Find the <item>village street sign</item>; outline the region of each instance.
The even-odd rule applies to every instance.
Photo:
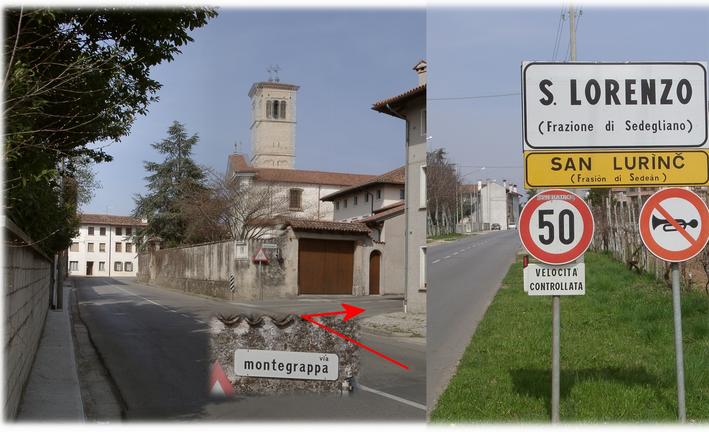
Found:
[[[524,153],[525,173],[525,188],[530,189],[540,188],[567,187],[589,188],[598,187],[631,187],[709,185],[709,150],[692,150],[690,151],[628,151],[616,152],[604,151],[582,152],[542,152],[532,151]]]
[[[522,66],[523,98],[523,132],[524,150],[601,149],[707,148],[707,81],[706,62],[574,63],[523,62]]]
[[[559,265],[571,262],[582,256],[591,243],[594,229],[593,217],[590,209],[583,199],[568,191],[560,189],[550,189],[536,195],[529,200],[521,211],[519,219],[519,234],[522,244],[533,257],[547,264],[554,265]]]
[[[236,349],[234,359],[234,371],[237,376],[315,380],[324,380],[333,381],[338,379],[339,373],[339,359],[336,354],[326,353],[260,350]]]
[[[650,197],[642,207],[639,218],[639,226],[642,241],[651,253],[663,260],[671,262],[681,262],[689,260],[703,250],[709,239],[709,210],[705,202],[697,195],[689,190],[678,188],[671,188],[658,191]]]
[[[543,264],[530,263],[524,268],[523,272],[524,290],[531,296],[554,296],[585,295],[585,262],[575,262],[561,266],[554,266]]]

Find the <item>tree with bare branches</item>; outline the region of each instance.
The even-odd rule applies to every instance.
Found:
[[[210,179],[207,188],[188,197],[180,205],[188,221],[186,231],[187,241],[194,243],[229,239],[240,240],[257,239],[262,237],[270,231],[279,218],[287,216],[289,212],[289,203],[286,194],[276,186],[265,184],[256,184],[246,177],[225,178],[215,173],[210,173]]]
[[[445,149],[437,149],[427,153],[426,173],[427,181],[428,213],[427,222],[427,235],[434,235],[448,234],[454,232],[456,223],[455,218],[457,201],[456,195],[461,186],[461,182],[454,165],[448,159]]]

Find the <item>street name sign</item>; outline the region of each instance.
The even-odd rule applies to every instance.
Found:
[[[574,193],[561,189],[549,189],[530,198],[520,213],[518,230],[522,244],[532,256],[546,264],[559,265],[571,262],[582,256],[591,243],[594,229],[593,217],[590,209],[584,200]]]
[[[524,268],[523,272],[524,290],[531,296],[556,296],[585,295],[585,262],[574,262],[560,266],[554,266],[543,264],[530,263]]]
[[[248,260],[248,246],[246,242],[244,241],[235,241],[236,257],[237,260]]]
[[[709,151],[703,150],[677,151],[629,151],[554,152],[544,152],[532,151],[524,152],[525,174],[525,188],[581,187],[585,188],[602,187],[688,186],[709,184]]]
[[[322,380],[333,381],[338,379],[339,373],[339,359],[336,354],[328,353],[321,353],[265,350],[236,349],[234,357],[234,371],[237,376],[315,380]]]
[[[660,259],[671,262],[682,262],[690,259],[700,253],[706,245],[709,238],[709,211],[705,202],[696,194],[686,189],[676,188],[669,188],[658,191],[650,197],[642,207],[639,217],[639,225],[641,238],[648,250]]]
[[[663,148],[709,148],[707,140],[707,62],[653,62],[607,63],[573,62],[568,63],[522,62],[523,100],[523,130],[524,150],[597,149],[640,148],[644,149]]]

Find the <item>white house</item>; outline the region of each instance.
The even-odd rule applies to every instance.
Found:
[[[327,196],[323,200],[335,203],[334,217],[336,222],[364,223],[370,229],[371,245],[366,248],[364,259],[366,263],[361,267],[368,272],[367,293],[371,295],[382,294],[403,294],[405,290],[404,277],[406,252],[405,245],[405,222],[404,209],[405,183],[405,168],[401,167],[354,186],[346,188]]]
[[[404,278],[406,311],[421,313],[426,313],[426,218],[427,214],[426,197],[426,177],[427,135],[426,92],[427,61],[422,60],[413,67],[418,76],[418,85],[400,94],[374,103],[371,109],[405,121],[406,132],[402,140],[405,154],[405,178],[407,186],[405,192],[405,243]]]
[[[375,211],[395,205],[403,204],[405,196],[405,170],[403,166],[379,176],[374,177],[361,183],[340,190],[324,197],[323,201],[334,203],[334,221],[358,221],[373,215]]]
[[[138,228],[146,226],[146,222],[132,217],[100,214],[81,214],[80,219],[79,235],[73,239],[68,253],[69,275],[98,276],[136,276],[138,269],[138,254],[132,238]]]

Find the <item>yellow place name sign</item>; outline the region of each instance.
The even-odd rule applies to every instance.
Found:
[[[709,184],[709,151],[694,150],[690,151],[672,151],[566,152],[540,152],[532,151],[524,152],[525,178],[525,189],[556,187],[577,188],[610,187],[671,186],[692,186]]]

